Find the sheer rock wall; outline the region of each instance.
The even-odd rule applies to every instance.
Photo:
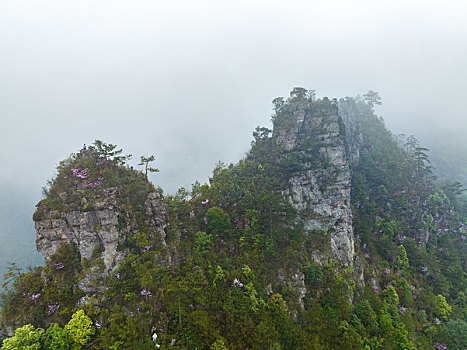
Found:
[[[127,255],[127,249],[119,249],[119,245],[123,244],[128,236],[138,233],[139,229],[137,221],[132,213],[124,210],[117,202],[118,188],[110,188],[103,191],[99,198],[93,198],[93,210],[86,211],[80,210],[68,210],[66,204],[62,210],[55,210],[47,211],[43,203],[38,203],[38,210],[44,210],[44,217],[35,222],[36,238],[36,246],[39,252],[47,259],[64,243],[77,244],[82,260],[102,259],[105,267],[101,270],[96,266],[86,273],[83,279],[79,284],[81,289],[89,294],[99,290],[92,281],[98,280],[111,272]],[[162,201],[162,196],[158,191],[149,193],[144,203],[144,225],[152,234],[159,237],[161,244],[165,245],[165,229],[167,225],[167,207]],[[67,196],[65,192],[59,195],[65,203]],[[87,199],[83,197],[81,204],[86,205]]]
[[[329,247],[333,258],[346,265],[353,265],[354,253],[354,238],[352,226],[352,215],[350,203],[351,185],[351,172],[348,152],[346,148],[345,131],[343,123],[338,114],[337,106],[334,102],[330,102],[325,106],[321,107],[314,104],[305,103],[287,104],[281,111],[281,122],[274,125],[273,137],[278,145],[282,147],[281,159],[294,156],[301,158],[302,169],[291,173],[289,180],[289,185],[284,194],[298,211],[300,217],[304,223],[304,229],[307,234],[324,234],[330,236]],[[321,252],[325,255],[329,252]],[[358,154],[353,157],[358,158]]]

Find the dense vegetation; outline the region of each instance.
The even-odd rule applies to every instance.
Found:
[[[83,303],[78,302],[84,295],[76,285],[84,265],[73,242],[62,247],[45,266],[23,273],[12,267],[6,280],[11,282],[2,300],[2,324],[16,329],[15,336],[5,340],[2,349],[81,349],[154,349],[150,331],[155,326],[159,348],[185,349],[463,349],[467,343],[466,251],[466,205],[458,198],[459,188],[454,184],[441,188],[431,173],[426,152],[413,138],[401,142],[384,128],[383,122],[372,113],[375,95],[368,95],[366,99],[316,100],[314,93],[294,88],[289,99],[275,99],[274,127],[288,127],[284,105],[305,102],[322,113],[334,113],[339,107],[354,108],[360,116],[359,131],[363,136],[359,161],[353,168],[352,206],[358,260],[365,270],[365,284],[357,283],[354,271],[335,262],[316,264],[310,256],[313,250],[326,249],[327,233],[303,235],[303,224],[292,207],[282,196],[290,175],[302,169],[300,154],[283,157],[268,128],[256,128],[250,153],[240,163],[216,166],[209,185],[195,183],[190,191],[183,189],[164,199],[169,209],[169,223],[165,247],[142,234],[131,237],[128,256],[106,280],[107,289]],[[72,157],[60,165],[57,178],[52,182],[44,203],[48,209],[65,210],[70,207],[88,210],[101,191],[115,187],[121,188],[119,202],[135,210],[152,187],[141,172],[130,169],[117,154],[106,155],[106,145],[101,143],[91,149],[93,157]],[[304,273],[307,292],[302,300],[292,276],[298,272]],[[71,169],[86,170],[86,184],[100,182],[95,186],[82,186]],[[39,220],[44,213],[38,212],[34,218]],[[315,165],[325,169],[327,165],[321,162]],[[83,206],[81,197],[89,201]],[[104,165],[97,162],[109,159]]]

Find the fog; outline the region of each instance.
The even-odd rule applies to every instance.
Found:
[[[362,94],[371,89],[378,91],[384,103],[376,111],[385,118],[386,124],[394,133],[415,134],[425,145],[459,150],[460,161],[465,161],[467,151],[464,140],[467,129],[465,101],[467,96],[467,8],[463,1],[240,1],[133,1],[112,0],[26,1],[0,1],[0,196],[0,242],[7,251],[0,260],[15,258],[22,261],[28,256],[39,261],[34,252],[34,232],[31,216],[46,180],[51,177],[58,162],[96,139],[115,144],[134,155],[134,165],[141,155],[154,154],[160,172],[151,176],[151,180],[170,194],[183,185],[189,188],[195,180],[206,182],[216,161],[235,162],[248,150],[252,130],[258,125],[270,126],[271,100],[278,96],[286,96],[295,85],[317,90],[318,96],[341,97]]]

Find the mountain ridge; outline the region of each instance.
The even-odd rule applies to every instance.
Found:
[[[217,165],[209,184],[195,183],[191,191],[182,188],[175,195],[164,198],[142,175],[125,164],[125,158],[101,142],[61,163],[58,175],[35,213],[38,248],[46,254],[47,266],[13,277],[13,284],[3,296],[2,323],[12,340],[12,330],[28,323],[44,328],[55,322],[65,326],[75,310],[84,310],[93,323],[87,342],[93,348],[153,348],[153,341],[146,335],[154,324],[162,347],[227,349],[299,349],[318,348],[369,349],[460,348],[467,325],[462,319],[466,314],[465,204],[452,193],[441,189],[432,175],[424,148],[414,139],[407,139],[407,150],[403,149],[372,110],[380,98],[372,91],[362,98],[316,99],[313,91],[295,87],[288,99],[274,99],[273,130],[258,127],[253,134],[255,139],[247,156],[235,165]],[[78,341],[67,334],[68,345],[79,349]],[[44,239],[55,242],[54,249],[44,249]],[[112,217],[108,225],[97,217]]]

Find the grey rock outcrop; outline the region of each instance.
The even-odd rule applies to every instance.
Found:
[[[277,278],[281,285],[285,288],[288,284],[292,290],[298,295],[296,300],[298,305],[302,310],[305,307],[303,299],[306,295],[307,291],[305,284],[305,277],[304,273],[299,270],[299,269],[291,271],[286,272],[286,271],[282,269],[278,269],[277,274]],[[267,287],[271,289],[268,291],[268,295],[273,293],[271,285]]]
[[[354,239],[352,225],[352,215],[350,203],[351,181],[351,172],[349,164],[349,159],[345,145],[344,126],[338,115],[336,103],[329,101],[326,106],[307,103],[292,103],[285,105],[281,111],[281,120],[274,125],[273,137],[278,145],[282,147],[281,160],[299,158],[302,169],[292,169],[289,179],[289,186],[283,193],[297,210],[300,218],[304,223],[305,233],[310,234],[323,233],[330,236],[329,247],[333,258],[347,266],[353,264],[354,254]]]
[[[107,188],[97,198],[93,198],[93,210],[71,210],[65,203],[63,209],[47,211],[44,203],[40,202],[37,207],[39,211],[44,212],[43,217],[35,222],[36,236],[36,245],[38,250],[47,260],[63,243],[72,243],[78,246],[82,261],[86,260],[101,259],[104,268],[99,269],[95,266],[85,273],[83,278],[79,283],[80,289],[87,293],[93,293],[99,290],[99,285],[96,281],[107,275],[111,271],[126,257],[128,251],[118,246],[124,243],[128,236],[138,233],[140,226],[134,215],[117,202],[118,188]],[[165,246],[165,230],[167,223],[167,209],[162,200],[161,192],[155,191],[148,194],[143,207],[144,219],[144,225],[147,231],[159,238],[161,244]],[[83,207],[88,204],[88,200],[83,197],[81,203]],[[61,199],[65,200],[65,196],[61,195]]]

